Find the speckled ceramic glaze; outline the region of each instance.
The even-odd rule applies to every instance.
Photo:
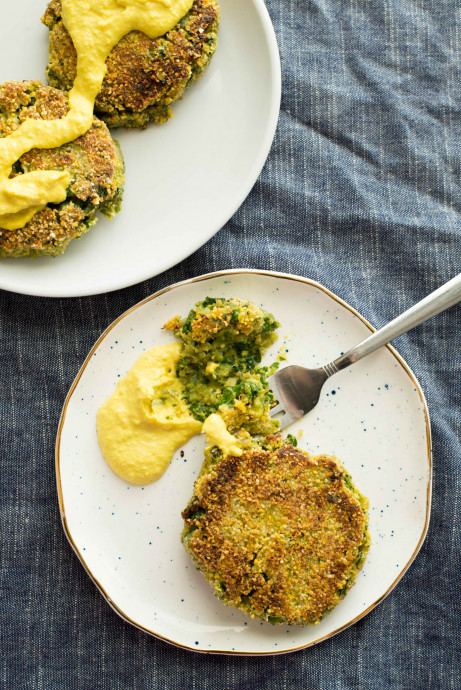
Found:
[[[129,486],[110,471],[101,454],[94,425],[98,405],[111,394],[117,381],[147,348],[173,341],[171,333],[160,330],[166,320],[176,314],[185,315],[194,304],[208,295],[250,299],[274,314],[281,323],[279,340],[266,355],[269,362],[282,347],[288,362],[312,367],[327,363],[371,333],[369,324],[351,308],[323,287],[304,278],[243,270],[209,275],[172,286],[134,306],[109,327],[92,349],[65,402],[58,435],[56,453],[59,500],[65,533],[87,571],[114,609],[129,622],[165,640],[193,650],[208,652],[270,654],[290,651],[317,643],[357,621],[391,591],[417,554],[427,531],[430,509],[431,481],[430,433],[427,409],[422,391],[410,369],[393,349],[387,346],[329,380],[314,411],[286,430],[299,437],[299,447],[313,453],[336,454],[351,473],[357,488],[369,498],[372,545],[364,567],[346,598],[319,625],[303,628],[272,625],[253,620],[219,602],[190,561],[180,542],[181,512],[189,498],[203,459],[204,438],[194,437],[175,457],[160,481],[145,487]]]

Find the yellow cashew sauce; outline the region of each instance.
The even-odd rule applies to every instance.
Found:
[[[223,418],[219,414],[213,413],[204,421],[202,430],[206,437],[209,449],[215,446],[221,449],[223,456],[238,456],[242,455],[243,451],[238,445],[235,437],[228,432]]]
[[[62,0],[62,19],[73,41],[77,54],[77,72],[73,87],[69,94],[69,112],[64,118],[52,120],[26,119],[18,129],[8,136],[0,140],[0,228],[11,230],[23,227],[37,211],[41,210],[49,203],[59,203],[66,198],[66,190],[70,182],[70,174],[64,171],[35,171],[9,179],[13,164],[25,153],[33,148],[41,149],[58,147],[81,136],[92,126],[94,101],[100,90],[106,71],[105,62],[110,52],[123,36],[133,30],[138,30],[153,38],[159,37],[173,28],[192,6],[194,0]]]
[[[182,397],[182,384],[176,376],[176,367],[182,348],[181,342],[155,347],[142,354],[131,369],[119,382],[112,396],[99,407],[96,420],[98,438],[103,455],[112,470],[125,481],[140,485],[155,481],[164,473],[176,450],[193,436],[202,432],[202,424],[192,417]],[[220,415],[212,414],[205,421],[203,428],[209,446],[219,446],[225,455],[241,455],[242,451],[236,443],[236,439],[228,432]]]
[[[119,382],[112,396],[98,408],[96,421],[99,441],[104,457],[114,472],[126,481],[136,484],[146,484],[156,480],[164,473],[176,449],[185,443],[194,435],[200,433],[203,424],[193,418],[181,397],[182,387],[176,376],[176,366],[181,350],[180,342],[167,345],[155,347],[142,354],[131,369]]]

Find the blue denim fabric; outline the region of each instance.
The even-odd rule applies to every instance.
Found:
[[[183,690],[284,689],[356,690],[407,689],[459,690],[461,686],[461,488],[460,418],[461,404],[461,306],[457,306],[398,339],[396,345],[423,385],[432,417],[434,465],[434,493],[431,527],[420,554],[396,589],[377,608],[353,627],[318,646],[289,655],[269,658],[203,656],[183,651],[143,634],[117,617],[90,581],[63,535],[56,498],[53,449],[59,414],[67,391],[94,340],[115,317],[139,300],[174,281],[214,270],[236,267],[263,268],[295,273],[320,281],[354,306],[377,327],[461,271],[461,95],[460,80],[461,14],[457,0],[267,0],[280,46],[283,75],[283,97],[279,126],[269,159],[253,191],[229,223],[198,252],[171,270],[140,285],[111,294],[79,299],[55,300],[0,293],[1,502],[1,644],[0,681],[2,688],[109,690],[154,688]]]

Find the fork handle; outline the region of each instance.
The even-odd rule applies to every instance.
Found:
[[[354,347],[349,350],[324,368],[328,376],[347,367],[420,324],[461,301],[461,274],[458,275],[431,293],[420,301]]]

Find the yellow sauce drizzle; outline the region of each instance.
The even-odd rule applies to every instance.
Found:
[[[192,6],[194,0],[62,0],[62,17],[64,24],[72,39],[77,53],[77,72],[73,87],[69,94],[69,112],[64,118],[52,120],[27,119],[15,132],[0,140],[0,227],[11,230],[23,227],[36,212],[44,208],[47,203],[59,203],[65,199],[70,177],[69,172],[49,171],[35,171],[9,179],[13,164],[25,153],[34,148],[56,148],[83,135],[92,126],[94,102],[100,90],[106,71],[105,61],[113,47],[129,32],[135,30],[141,31],[151,38],[157,38],[173,28]]]

